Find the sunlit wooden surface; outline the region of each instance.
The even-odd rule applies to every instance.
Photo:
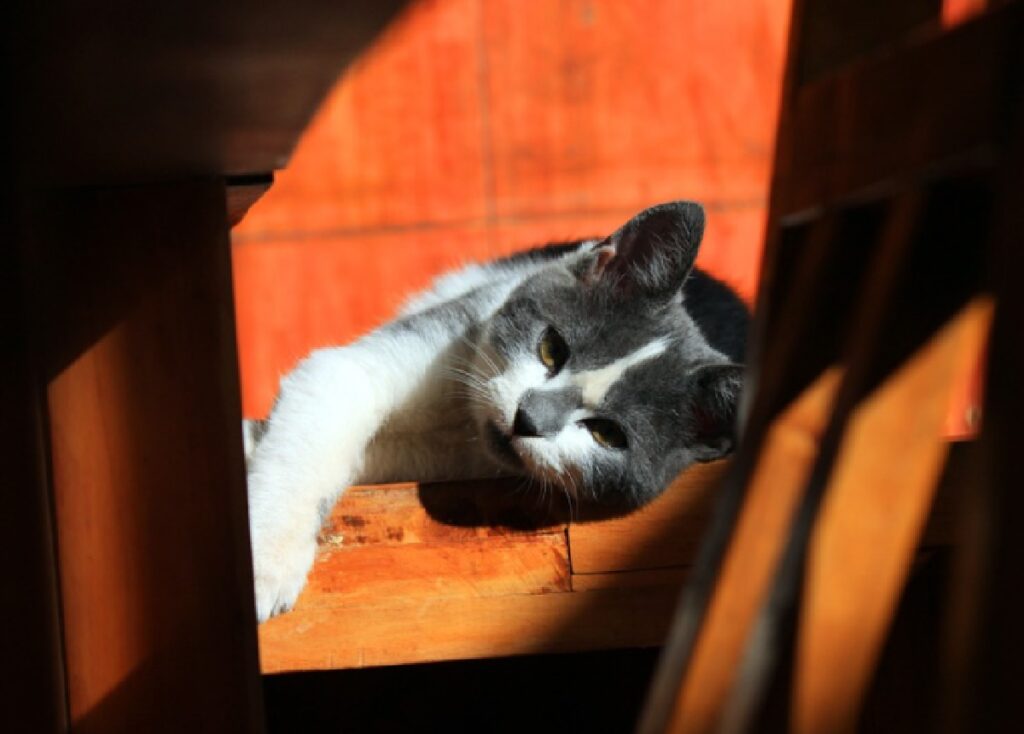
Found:
[[[668,621],[693,561],[726,462],[718,462],[689,469],[653,504],[628,516],[587,522],[567,521],[528,531],[482,525],[450,525],[432,518],[420,498],[421,491],[431,492],[442,503],[496,490],[486,480],[449,486],[405,484],[353,487],[335,508],[323,530],[316,563],[295,610],[265,622],[259,629],[261,666],[265,673],[347,668],[536,653],[658,646],[665,638]],[[945,505],[939,506],[922,547],[949,543],[944,520]]]

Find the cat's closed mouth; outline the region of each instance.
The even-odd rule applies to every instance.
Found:
[[[510,437],[503,432],[493,421],[488,420],[485,429],[486,440],[491,450],[501,459],[509,463],[515,467],[522,467],[524,462],[512,444]]]

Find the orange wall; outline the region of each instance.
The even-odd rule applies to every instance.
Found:
[[[671,198],[694,198],[708,206],[708,229],[699,262],[751,297],[756,283],[789,9],[789,0],[561,0],[435,0],[415,3],[339,81],[274,186],[235,231],[233,251],[244,412],[251,417],[267,413],[281,375],[313,347],[347,341],[391,317],[397,304],[439,272],[465,260],[483,258],[556,239],[606,234],[641,207]]]

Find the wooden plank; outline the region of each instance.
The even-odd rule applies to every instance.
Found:
[[[938,36],[919,39],[899,54],[871,60],[802,87],[795,95],[791,116],[792,140],[800,142],[782,147],[777,165],[778,208],[773,216],[785,217],[863,193],[865,189],[920,176],[926,167],[933,175],[949,165],[985,161],[999,141],[1008,104],[1008,49],[1012,48],[1021,24],[1021,13],[1011,5]],[[902,114],[892,114],[893,109],[905,110]]]
[[[798,637],[794,701],[794,731],[802,733],[853,731],[861,700],[877,658],[926,521],[948,446],[939,437],[948,393],[959,362],[969,362],[985,340],[992,311],[992,301],[982,298],[967,309],[906,365],[889,378],[852,416],[812,535]]]
[[[857,408],[888,375],[914,354],[960,309],[977,287],[977,251],[961,252],[964,236],[984,237],[985,221],[978,221],[984,189],[971,179],[947,181],[924,194],[913,189],[890,202],[884,228],[871,235],[877,244],[871,256],[870,274],[852,314],[842,356],[847,370],[800,503],[797,518],[785,542],[785,551],[770,592],[762,603],[728,702],[719,710],[725,725],[738,731],[753,725],[774,675],[782,674],[780,658],[792,637],[796,604],[803,575],[810,537],[846,427]],[[913,287],[915,310],[901,308],[907,293]],[[948,391],[931,396],[944,407],[948,405]]]
[[[650,587],[663,587],[677,590],[681,590],[689,574],[689,569],[677,567],[608,573],[590,574],[572,574],[571,579],[572,591],[577,592],[593,591],[600,589],[638,589]]]
[[[475,514],[479,505],[502,490],[504,484],[499,480],[477,480],[465,482],[434,483],[421,486],[416,483],[356,486],[348,489],[325,522],[320,534],[321,542],[327,545],[346,548],[369,545],[393,545],[421,543],[452,543],[485,539],[520,538],[536,533],[564,535],[565,524],[557,524],[530,530],[512,530],[505,526],[487,523],[483,517],[464,518],[460,525],[434,518],[424,505],[423,496],[433,506],[445,508],[465,500]]]
[[[482,5],[492,167],[494,211],[500,217],[631,208],[680,197],[739,205],[763,202],[769,173],[771,134],[777,108],[789,0],[745,0],[729,5],[667,1],[528,3],[505,0]]]
[[[832,401],[840,380],[840,372],[832,370],[825,373],[773,424],[766,439],[712,596],[703,625],[684,675],[667,730],[674,732],[706,732],[714,730],[730,692],[751,626],[767,594],[783,550],[789,527],[817,453],[818,441],[831,413]]]
[[[905,0],[895,3],[884,0],[806,0],[803,4],[801,43],[798,50],[799,74],[802,83],[846,63],[891,50],[912,33],[930,25],[935,25],[940,13],[941,0]]]
[[[0,225],[3,229],[5,246],[0,246],[0,333],[4,334],[4,346],[0,350],[0,405],[0,498],[0,557],[4,558],[5,582],[0,601],[5,611],[0,631],[0,659],[6,661],[4,674],[0,674],[0,731],[57,734],[68,731],[58,580],[52,509],[46,470],[47,459],[42,390],[34,370],[35,364],[28,307],[23,296],[24,267],[18,249],[17,217],[11,206],[17,198],[4,189],[0,202]]]
[[[334,608],[350,606],[383,606],[394,600],[489,597],[493,596],[543,594],[570,590],[568,554],[564,533],[540,535],[528,535],[511,539],[487,539],[457,542],[401,545],[373,545],[350,548],[323,547],[316,560],[307,585],[300,596],[292,614],[301,615],[313,608]]]
[[[177,180],[224,174],[246,175],[283,168],[297,139],[338,74],[369,44],[404,3],[399,0],[345,2],[274,0],[260,3],[183,1],[170,10],[157,2],[116,0],[98,9],[62,0],[45,7],[23,4],[13,16],[8,68],[13,93],[20,101],[12,115],[19,145],[15,146],[24,178],[45,185],[68,186]]]
[[[264,671],[363,665],[382,665],[447,659],[452,655],[471,657],[511,654],[504,633],[490,635],[490,627],[478,628],[462,648],[445,641],[464,617],[475,615],[479,600],[502,597],[501,613],[515,619],[528,612],[545,621],[568,603],[552,598],[560,595],[615,590],[645,598],[678,593],[691,572],[683,565],[648,568],[644,564],[675,564],[682,557],[672,542],[691,548],[703,533],[707,514],[688,516],[693,498],[709,496],[726,462],[697,466],[681,475],[665,499],[634,515],[581,524],[557,525],[531,530],[517,530],[485,524],[449,525],[431,517],[421,503],[421,491],[434,491],[452,500],[491,495],[497,489],[493,480],[420,486],[412,483],[353,487],[345,494],[326,523],[317,559],[294,611],[268,623],[270,632],[260,629]],[[443,601],[460,616],[434,622],[414,655],[384,644],[376,617],[386,613],[401,621]],[[650,645],[649,630],[637,630],[633,638],[618,628],[614,612],[596,608],[605,597],[591,595],[591,614],[607,616],[613,626],[603,632],[593,627],[579,649],[597,648],[602,634],[607,636],[609,646]],[[569,556],[577,564],[581,555],[592,567],[617,566],[623,569],[598,573],[569,571]],[[572,650],[567,642],[533,639],[533,653]],[[928,542],[947,543],[948,524],[941,524]],[[537,607],[534,595],[550,599],[551,609]],[[352,650],[375,649],[370,657],[359,658]],[[322,657],[326,649],[341,650],[327,661]],[[308,624],[317,627],[315,636],[304,636]],[[611,550],[600,551],[603,538]]]
[[[462,598],[398,600],[383,606],[309,609],[305,614],[282,614],[259,627],[261,662],[264,673],[342,668],[556,652],[655,646],[662,643],[678,593],[677,589],[660,587],[648,589],[606,589],[575,593]]]
[[[941,704],[936,720],[942,722],[944,732],[1024,731],[1024,717],[1020,703],[1024,698],[1024,643],[1019,622],[1024,618],[1024,589],[1021,584],[1020,559],[1024,557],[1024,534],[1020,531],[1024,510],[1024,495],[1021,491],[1021,458],[1020,417],[1024,410],[1020,378],[1024,371],[1024,293],[1019,278],[1024,269],[1024,253],[1019,236],[1024,229],[1024,99],[1018,93],[1007,135],[1008,142],[997,183],[994,235],[989,248],[990,284],[997,300],[986,370],[987,381],[981,437],[956,480],[965,490],[960,515],[960,545],[954,572],[945,644]],[[1016,80],[1024,70],[1024,56],[1018,43],[1016,50]]]
[[[51,374],[46,392],[70,717],[76,732],[196,730],[261,731],[262,722],[241,439],[223,184],[217,181],[181,185],[72,190],[37,196],[30,221],[32,265],[29,270],[36,334],[43,349],[39,361]]]
[[[691,565],[709,518],[718,483],[726,471],[727,461],[719,461],[707,464],[697,464],[684,471],[662,495],[649,505],[624,517],[594,522],[574,522],[569,526],[569,541],[572,552],[572,568],[574,575]]]

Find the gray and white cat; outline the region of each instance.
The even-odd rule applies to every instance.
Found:
[[[748,314],[740,299],[722,284],[692,266],[704,229],[704,209],[691,202],[674,202],[644,210],[606,239],[551,246],[445,274],[403,308],[398,318],[348,346],[316,350],[282,380],[279,396],[267,421],[247,426],[248,486],[257,611],[260,621],[292,607],[312,566],[319,523],[342,490],[353,483],[523,475],[558,486],[578,500],[636,507],[656,496],[686,465],[719,457],[731,450]]]

